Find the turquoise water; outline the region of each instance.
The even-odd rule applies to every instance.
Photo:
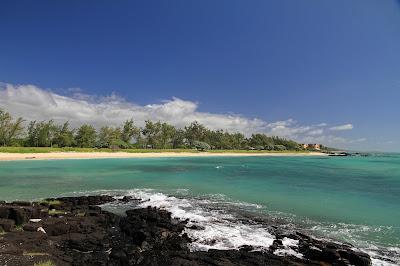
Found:
[[[287,223],[308,231],[316,235],[353,243],[360,247],[391,256],[397,256],[400,244],[400,156],[391,153],[367,157],[220,157],[154,158],[26,161],[0,162],[0,200],[29,200],[52,196],[71,195],[78,193],[92,193],[99,190],[110,191],[129,191],[133,189],[151,189],[154,193],[162,191],[165,195],[196,199],[218,198],[229,202],[254,204],[250,211],[262,216],[278,218]]]

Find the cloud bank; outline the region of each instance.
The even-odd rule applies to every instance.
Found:
[[[351,130],[355,127],[351,124],[346,124],[342,125],[336,126],[330,128],[330,130],[335,131],[342,131],[347,130]]]
[[[2,83],[0,87],[0,107],[16,116],[20,116],[28,120],[47,120],[52,119],[56,122],[70,121],[71,125],[75,127],[85,123],[90,123],[97,127],[108,125],[118,126],[126,120],[132,118],[138,126],[144,126],[144,120],[165,121],[177,127],[183,127],[196,120],[212,129],[223,129],[233,132],[241,132],[247,136],[256,132],[290,138],[302,142],[318,142],[328,145],[343,144],[350,141],[333,135],[324,135],[326,129],[333,131],[353,129],[353,125],[349,124],[327,128],[328,124],[324,123],[313,125],[301,125],[293,119],[271,122],[256,118],[248,118],[238,114],[218,114],[198,111],[199,104],[195,102],[174,98],[156,104],[140,105],[130,102],[114,94],[107,96],[97,96],[84,94],[80,89],[69,89],[67,94],[63,95],[46,90],[33,85],[17,85]]]

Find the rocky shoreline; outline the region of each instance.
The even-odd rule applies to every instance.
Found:
[[[197,251],[191,252],[188,247],[192,240],[183,232],[187,225],[187,221],[182,221],[172,218],[170,213],[164,210],[153,208],[132,209],[127,211],[125,216],[120,216],[101,209],[100,205],[116,201],[114,197],[103,195],[99,196],[66,197],[55,199],[49,199],[39,202],[0,202],[0,265],[33,265],[37,263],[50,261],[55,265],[61,266],[66,265],[363,265],[371,265],[371,259],[367,254],[357,251],[350,245],[318,240],[298,232],[288,234],[280,233],[278,227],[274,234],[275,240],[268,250],[262,251],[254,251],[252,247],[244,246],[238,250],[219,250]],[[288,239],[296,242],[296,252],[302,256],[296,256],[292,254],[278,254],[277,251],[284,249],[285,243]],[[118,200],[122,203],[137,200],[127,197]]]

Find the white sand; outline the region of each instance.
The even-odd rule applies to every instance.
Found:
[[[327,154],[317,152],[301,153],[291,153],[287,152],[283,153],[218,153],[200,152],[202,153],[179,152],[171,152],[139,153],[115,152],[55,152],[51,153],[0,153],[0,161],[21,160],[38,160],[71,159],[84,159],[107,158],[144,158],[167,157],[193,157],[216,156],[323,156]]]

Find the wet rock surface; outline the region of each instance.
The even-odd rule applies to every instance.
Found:
[[[277,234],[273,244],[267,251],[254,251],[252,247],[245,246],[238,250],[215,250],[190,252],[187,246],[192,241],[184,232],[187,222],[171,218],[171,214],[167,211],[154,208],[136,209],[128,210],[124,217],[102,210],[98,205],[116,201],[112,196],[87,196],[82,197],[67,197],[32,203],[26,202],[0,203],[0,265],[32,265],[37,262],[51,261],[56,265],[371,265],[371,261],[368,255],[358,251],[354,251],[352,246],[317,240],[298,232],[291,234]],[[296,243],[296,247],[291,247],[296,254],[286,253],[288,240]],[[125,197],[120,202],[128,202],[138,200]]]

